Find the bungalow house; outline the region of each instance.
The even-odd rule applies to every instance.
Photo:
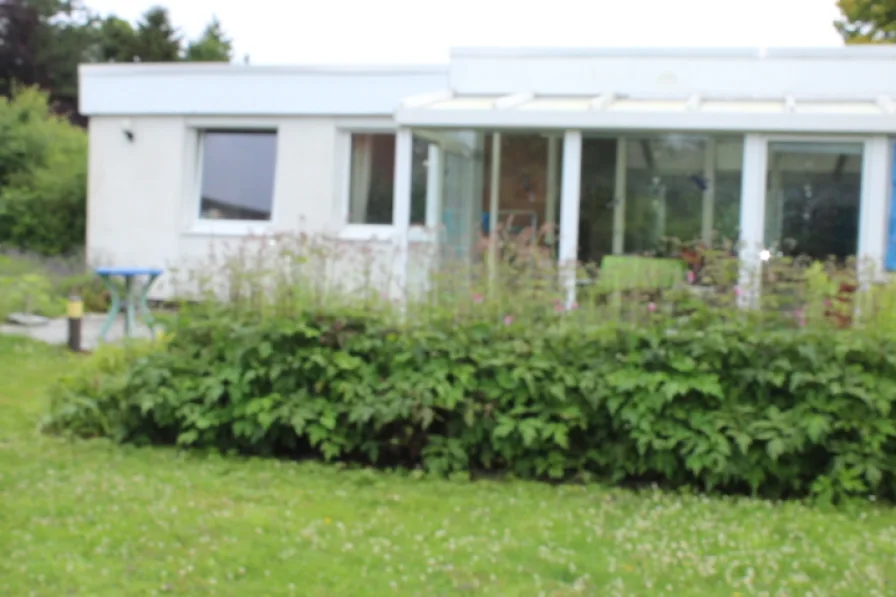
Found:
[[[423,243],[463,261],[476,259],[476,241],[498,221],[545,230],[559,262],[598,262],[611,255],[663,255],[669,238],[736,241],[744,270],[776,255],[803,254],[816,258],[857,256],[873,264],[876,275],[896,268],[896,212],[892,208],[896,171],[896,47],[846,47],[826,49],[706,50],[682,49],[456,49],[447,66],[341,67],[274,67],[203,63],[83,65],[80,70],[81,112],[90,118],[88,253],[105,265],[170,268],[203,257],[218,240],[285,231],[321,232],[347,241],[394,247],[393,279],[406,282],[412,274],[412,248]]]

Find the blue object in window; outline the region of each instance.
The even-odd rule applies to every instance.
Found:
[[[894,141],[891,154],[891,175],[890,198],[890,206],[888,238],[886,256],[886,267],[887,271],[896,271],[896,143]]]

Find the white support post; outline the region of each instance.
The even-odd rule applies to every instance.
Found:
[[[410,129],[400,128],[396,134],[396,140],[394,174],[393,209],[393,225],[396,231],[395,235],[397,253],[394,266],[393,275],[394,284],[393,295],[403,301],[407,301],[408,293],[409,245],[409,234],[411,210],[411,189],[412,147],[413,137]]]
[[[745,138],[743,164],[740,215],[740,227],[741,231],[739,256],[740,260],[738,287],[739,288],[738,305],[742,307],[757,307],[761,290],[761,273],[762,269],[761,252],[764,248],[767,150],[766,138],[758,134],[748,134]]]
[[[865,142],[863,156],[860,209],[857,253],[858,257],[859,277],[864,288],[883,274],[886,255],[887,233],[889,222],[889,209],[888,204],[890,177],[890,151],[888,138],[884,136],[875,136]]]
[[[715,139],[711,138],[707,140],[705,147],[703,180],[706,187],[703,191],[702,198],[702,216],[701,237],[703,242],[707,248],[712,249],[715,194],[716,144]]]
[[[488,259],[488,267],[489,277],[493,281],[497,272],[498,258],[498,245],[499,241],[498,234],[501,163],[501,133],[493,133],[492,137],[491,156],[490,189],[489,230]]]
[[[576,269],[577,265],[580,205],[582,138],[581,131],[572,130],[564,132],[562,170],[562,190],[560,200],[560,237],[558,258],[561,272],[561,284],[565,287],[567,308],[571,307],[576,298]]]
[[[557,202],[559,189],[560,165],[560,138],[553,135],[548,138],[547,172],[546,213],[545,219],[546,229],[545,240],[549,247],[553,250],[556,239],[556,235],[555,231],[556,225]]]
[[[613,224],[612,251],[614,255],[624,254],[625,216],[625,208],[627,189],[627,140],[623,137],[618,137],[617,141],[615,183],[613,202]]]
[[[471,131],[464,134],[470,148],[469,152],[465,154],[463,169],[463,183],[461,187],[463,195],[462,204],[462,220],[469,231],[465,237],[466,244],[463,254],[471,266],[475,259],[475,251],[481,239],[481,234],[485,179],[484,162],[481,157],[484,153],[486,134]]]

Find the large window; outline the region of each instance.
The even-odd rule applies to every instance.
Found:
[[[262,221],[271,220],[277,148],[277,135],[275,131],[206,131],[201,134],[201,153],[202,157],[200,217],[204,219]]]
[[[392,133],[352,133],[351,144],[348,224],[358,224],[393,225],[393,196],[394,188],[396,136]],[[425,224],[428,143],[415,137],[413,141],[412,173],[411,224]]]
[[[858,223],[861,188],[862,156],[862,145],[858,143],[844,143],[774,142],[769,144],[767,193],[765,215],[765,244],[775,255],[804,256],[816,259],[836,258],[843,259],[856,254],[858,246]]]
[[[599,263],[607,254],[673,257],[679,255],[682,246],[695,243],[715,247],[735,245],[738,239],[743,139],[736,137],[715,137],[668,134],[652,136],[615,138],[591,137],[583,139],[581,200],[580,209],[579,257],[582,261]]]

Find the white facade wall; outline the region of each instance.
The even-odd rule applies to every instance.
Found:
[[[391,112],[404,96],[445,85],[445,73],[437,69],[403,69],[394,73],[386,71],[314,72],[292,69],[245,69],[216,65],[153,65],[132,66],[106,65],[81,67],[82,111],[90,116],[87,252],[91,266],[152,267],[182,270],[178,277],[207,264],[213,252],[232,251],[251,234],[304,233],[343,239],[342,253],[356,253],[358,232],[345,224],[350,132],[395,131]],[[271,221],[253,223],[200,219],[200,131],[219,130],[277,130],[277,152]],[[381,262],[390,258],[393,231],[387,227],[379,231],[380,245],[374,252]],[[171,274],[162,277],[153,288],[152,299],[170,298],[173,290]],[[386,270],[388,263],[374,263],[375,271]]]

